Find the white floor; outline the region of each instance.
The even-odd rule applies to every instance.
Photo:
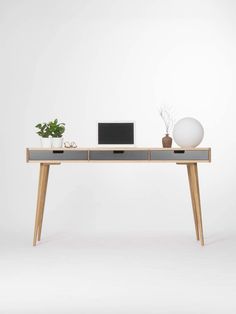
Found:
[[[236,314],[236,234],[218,234],[206,237],[206,245],[203,249],[195,240],[193,234],[175,233],[114,235],[108,234],[101,236],[87,236],[76,233],[55,233],[44,235],[42,242],[35,249],[31,245],[31,235],[6,235],[1,238],[0,283],[0,314],[63,313],[71,314],[78,313],[87,314],[126,313],[145,314],[168,313],[195,314],[206,313],[219,313]]]

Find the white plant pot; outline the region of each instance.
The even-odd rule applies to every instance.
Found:
[[[63,146],[63,138],[62,137],[60,138],[54,138],[50,139],[52,140],[52,147],[55,148],[62,148]]]
[[[48,138],[41,137],[40,139],[41,141],[41,147],[44,148],[51,148],[52,143],[51,142],[51,138],[48,137]]]

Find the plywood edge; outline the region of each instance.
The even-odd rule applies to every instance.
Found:
[[[33,164],[37,163],[48,164],[53,164],[51,165],[55,164],[68,163],[88,163],[88,160],[29,160],[28,163],[32,163]]]
[[[134,151],[145,150],[149,151],[150,150],[172,151],[176,150],[195,151],[203,151],[201,150],[208,151],[206,150],[210,151],[212,149],[210,148],[201,147],[193,148],[186,148],[174,147],[170,148],[152,147],[119,147],[113,146],[115,147],[88,147],[68,148],[63,148],[65,147],[59,148],[44,148],[40,147],[26,148],[27,150],[32,151],[36,150],[45,151],[61,151],[59,150],[68,151],[95,151],[93,150],[100,151],[98,150],[104,151],[123,150],[127,151],[134,150]]]
[[[29,148],[26,148],[26,161],[28,164],[29,160]]]
[[[46,160],[29,160],[28,163],[33,163],[33,164],[37,163],[50,164],[72,163],[151,163],[175,163],[179,164],[198,163],[209,163],[209,160],[152,160],[146,159],[148,160],[62,160],[58,161]]]
[[[209,158],[209,162],[213,161],[211,159],[211,148],[209,148],[208,156]]]

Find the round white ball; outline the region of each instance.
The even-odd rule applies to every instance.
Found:
[[[201,142],[203,138],[204,134],[204,130],[200,122],[193,118],[187,117],[178,121],[175,125],[173,131],[173,136],[175,143],[181,147],[192,148],[198,146]]]

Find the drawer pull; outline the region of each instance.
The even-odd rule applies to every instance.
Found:
[[[123,154],[124,152],[124,150],[116,150],[112,152],[115,154]]]
[[[185,153],[185,150],[174,150],[174,153],[177,154],[181,154]]]
[[[53,150],[53,154],[63,154],[64,152],[64,150]]]

